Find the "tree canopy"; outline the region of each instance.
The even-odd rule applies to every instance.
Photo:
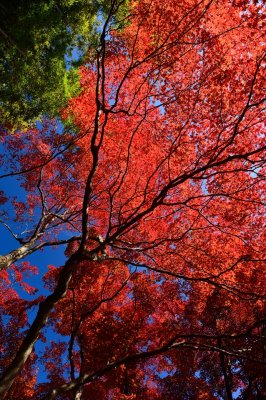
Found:
[[[59,115],[60,108],[64,106],[72,95],[77,94],[79,86],[77,69],[71,59],[72,52],[76,50],[76,62],[95,44],[96,36],[96,14],[102,9],[101,2],[89,0],[66,0],[62,1],[52,0],[48,1],[44,0],[27,0],[21,1],[1,0],[0,11],[1,28],[0,33],[0,54],[1,58],[0,77],[0,113],[2,122],[13,130],[25,128],[43,114],[52,116]],[[68,68],[66,70],[66,57],[68,53]]]
[[[71,119],[76,127],[75,132],[60,128],[57,120],[44,117],[40,126],[19,131],[10,136],[5,128],[1,129],[1,181],[14,179],[20,187],[14,195],[5,186],[0,193],[2,207],[1,224],[17,245],[0,257],[1,277],[1,317],[0,394],[6,399],[87,400],[91,399],[138,400],[175,399],[186,400],[256,400],[265,398],[265,297],[265,171],[265,74],[266,46],[264,38],[266,8],[263,3],[225,0],[176,1],[142,0],[128,4],[128,11],[117,16],[124,0],[111,0],[101,25],[98,44],[79,69],[80,90],[61,111],[61,119]],[[50,247],[54,248],[54,261],[43,267]],[[56,258],[61,258],[63,250],[65,260],[58,268]],[[35,264],[29,257],[36,253]]]

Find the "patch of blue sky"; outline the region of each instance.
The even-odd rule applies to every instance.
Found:
[[[176,374],[177,370],[174,365],[171,359],[165,355],[161,355],[160,357],[162,357],[168,364],[172,369],[171,369],[167,371],[165,370],[161,371],[157,371],[155,366],[150,366],[149,369],[153,371],[155,375],[156,375],[162,379],[167,377],[172,376],[175,374]]]
[[[195,375],[196,378],[199,379],[201,378],[201,371],[199,370],[197,370],[194,375]]]
[[[233,399],[238,399],[241,394],[241,388],[239,388],[233,392],[232,395]]]
[[[70,54],[65,54],[65,64],[66,70],[69,70],[71,67],[73,62],[77,62],[78,61],[84,56],[84,52],[77,47],[74,47],[74,48],[70,50]]]

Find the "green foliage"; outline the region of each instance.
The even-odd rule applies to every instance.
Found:
[[[82,61],[82,55],[91,47],[95,46],[97,36],[96,21],[96,16],[102,5],[91,0],[31,0],[2,0],[0,4],[0,56],[1,60],[0,71],[0,110],[1,122],[12,130],[25,127],[35,120],[42,114],[54,116],[58,114],[60,108],[65,106],[69,98],[77,94],[79,90],[77,67]],[[74,63],[68,61],[66,69],[66,54],[70,59],[74,49],[78,49],[78,60]]]

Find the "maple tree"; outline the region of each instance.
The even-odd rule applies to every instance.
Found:
[[[10,198],[2,191],[0,201],[6,208],[0,220],[19,245],[16,249],[0,257],[1,277],[1,367],[0,393],[6,399],[204,399],[262,399],[266,392],[263,376],[265,365],[265,150],[265,99],[263,70],[266,58],[263,30],[265,23],[265,6],[260,2],[205,0],[168,1],[166,5],[157,0],[142,0],[128,4],[128,12],[123,14],[123,29],[113,29],[114,17],[124,1],[111,0],[107,19],[103,23],[99,46],[80,69],[81,93],[70,100],[61,117],[70,120],[78,127],[74,132],[59,129],[57,120],[44,119],[38,128],[10,135],[2,128],[3,168],[2,179],[16,178],[25,193],[25,199]],[[51,245],[58,251],[65,245],[66,263],[60,267],[50,266],[44,271],[28,261],[27,256],[40,250],[42,260]],[[45,289],[38,291],[29,283],[28,274],[39,274]],[[47,378],[43,383],[37,379],[40,366],[45,369]],[[45,350],[42,355],[35,347],[37,340],[44,342]],[[22,289],[31,295],[26,298],[21,294]],[[34,319],[29,313],[35,309]]]

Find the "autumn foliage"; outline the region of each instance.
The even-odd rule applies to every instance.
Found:
[[[87,56],[86,64],[80,68],[81,93],[70,100],[67,107],[61,111],[62,120],[72,121],[76,130],[64,130],[57,120],[44,119],[37,127],[11,136],[2,128],[2,179],[17,179],[24,199],[0,191],[0,201],[3,205],[2,224],[17,243],[17,248],[0,257],[1,275],[1,371],[0,392],[6,400],[22,399],[205,400],[254,400],[266,397],[265,370],[265,259],[265,88],[265,7],[262,2],[229,0],[174,1],[142,0],[128,4],[120,25],[112,22],[124,1],[111,0],[108,18],[103,23],[98,49]],[[62,267],[32,265],[26,257],[36,252],[42,262],[49,247],[54,247],[54,258],[65,249],[65,263]],[[29,279],[29,274],[36,274],[35,285]],[[38,351],[41,342],[45,351]]]

